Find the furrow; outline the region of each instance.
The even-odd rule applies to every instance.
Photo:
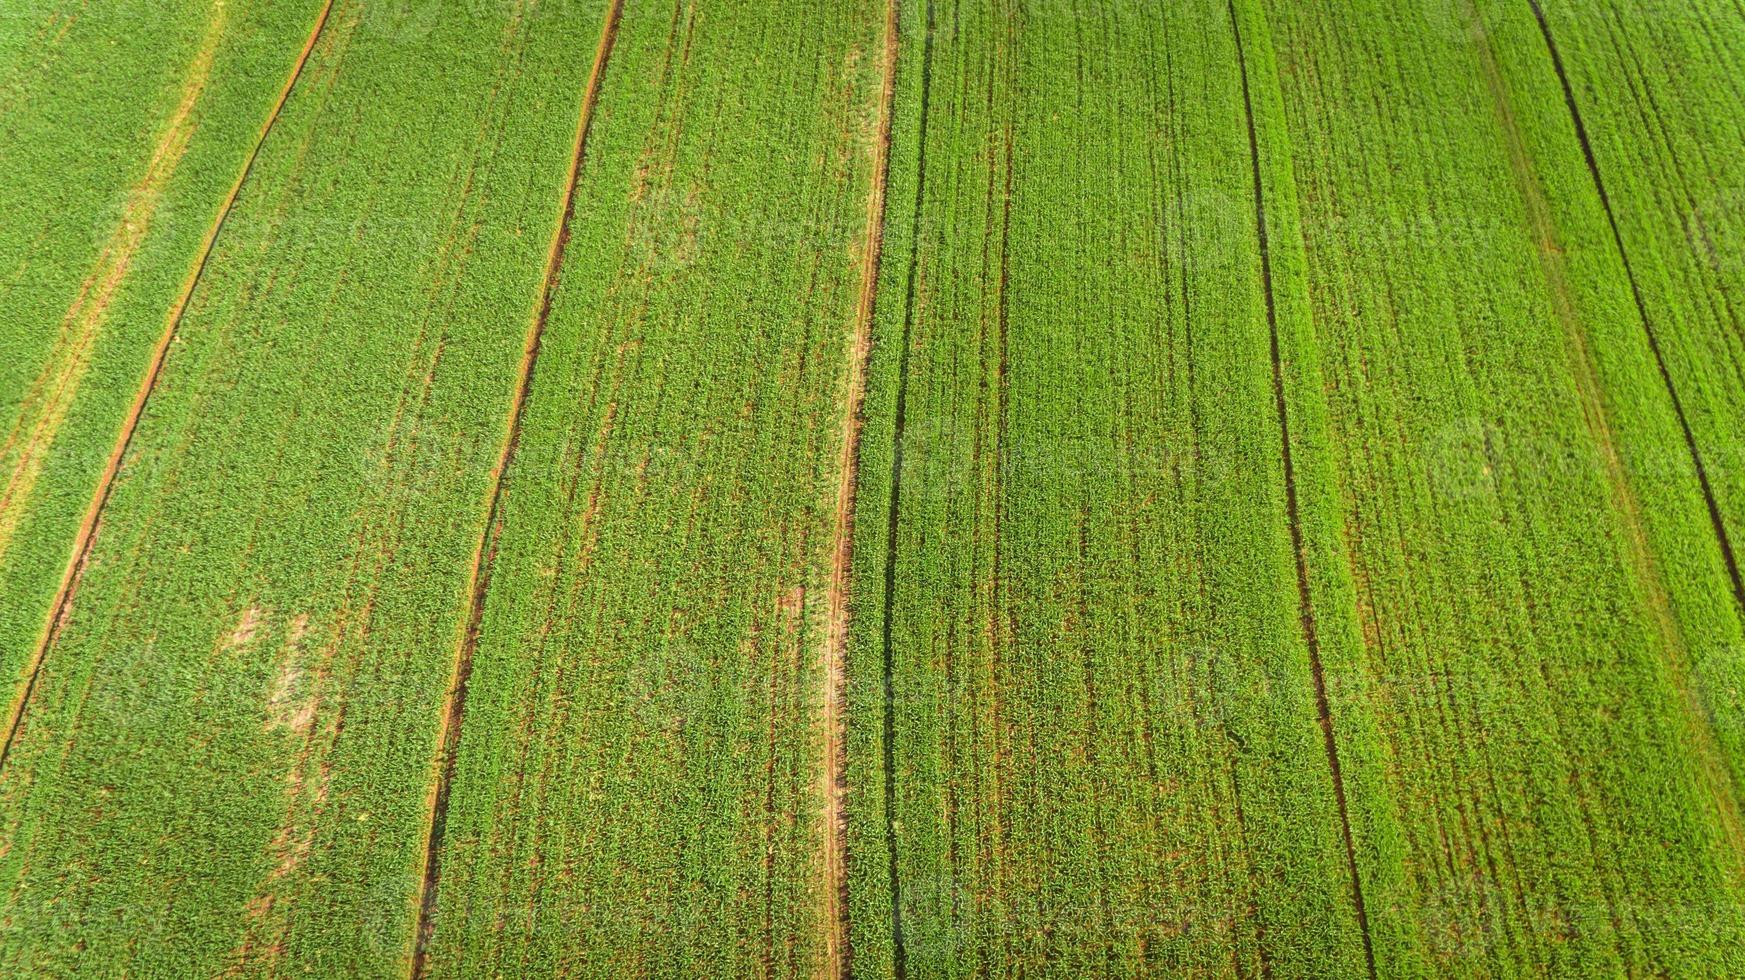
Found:
[[[1252,170],[1255,223],[1267,323],[1270,339],[1270,356],[1275,404],[1279,426],[1288,523],[1295,567],[1302,636],[1307,649],[1314,686],[1317,715],[1334,790],[1355,910],[1362,937],[1367,968],[1372,979],[1378,974],[1352,828],[1344,776],[1332,716],[1315,617],[1297,488],[1289,413],[1287,406],[1273,280],[1260,151],[1246,58],[1235,5],[1233,0],[1228,6],[1242,88]]]
[[[862,250],[862,280],[850,345],[836,509],[830,584],[821,669],[825,696],[823,781],[825,844],[824,868],[826,961],[828,975],[845,979],[853,975],[851,932],[848,917],[848,843],[844,808],[845,770],[846,657],[849,631],[849,602],[853,564],[854,505],[859,484],[860,437],[864,424],[864,408],[882,249],[899,39],[899,0],[887,0],[878,128]]]

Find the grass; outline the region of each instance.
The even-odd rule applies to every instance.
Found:
[[[1699,975],[1745,972],[1745,595],[1737,555],[1745,520],[1739,72],[1745,45],[1731,2],[1519,0],[1091,2],[1087,0],[524,0],[479,4],[299,2],[42,3],[0,14],[0,223],[0,662],[15,709],[0,763],[0,971],[52,975],[1392,976]]]
[[[466,611],[465,571],[518,363],[517,339],[552,234],[589,45],[601,12],[592,6],[510,5],[483,15],[395,25],[345,1],[337,5],[216,246],[140,425],[67,617],[60,627],[8,758],[0,814],[8,846],[1,864],[8,971],[209,975],[225,971],[393,974],[411,953],[430,768],[452,643]],[[69,753],[57,732],[81,733]]]
[[[158,5],[45,3],[16,4],[0,16],[0,110],[7,122],[0,163],[8,177],[0,191],[0,254],[7,257],[0,291],[0,500],[0,677],[19,678],[30,672],[90,505],[155,350],[189,289],[212,227],[221,216],[321,6],[308,0],[251,4],[245,9],[191,0]]]

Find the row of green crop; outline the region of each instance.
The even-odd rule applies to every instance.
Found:
[[[1737,45],[1722,5],[1223,0],[1160,4],[918,0],[899,4],[898,90],[856,512],[847,725],[850,964],[857,975],[1738,973],[1742,933],[1740,606],[1726,558],[1740,497],[1738,287]],[[404,973],[415,940],[438,743],[526,331],[543,308],[554,236],[564,258],[501,501],[444,827],[427,965],[433,974],[816,974],[824,965],[823,642],[843,411],[878,130],[884,3],[625,2],[564,233],[557,212],[606,2],[339,3],[216,244],[0,779],[0,969],[13,973]],[[185,5],[152,17],[133,4],[0,13],[0,161],[22,177],[0,184],[0,422],[9,427],[0,518],[0,669],[27,663],[76,526],[165,316],[308,28],[314,4]]]
[[[0,677],[5,705],[34,657],[78,530],[152,355],[203,249],[208,232],[241,172],[322,5],[316,0],[277,0],[238,7],[207,1],[89,3],[35,1],[8,4],[0,14],[0,174],[0,393]]]
[[[851,690],[855,960],[868,975],[1311,973],[1349,976],[1365,962],[1332,779],[1317,722],[1309,648],[1299,607],[1243,85],[1230,13],[1225,3],[1069,5],[941,2],[907,5],[871,398],[862,456]]]
[[[467,574],[549,245],[603,5],[593,1],[415,6],[392,18],[376,5],[340,0],[219,238],[133,444],[69,615],[47,660],[0,781],[0,970],[12,974],[216,975],[221,972],[387,975],[404,972],[415,928],[436,737],[451,665],[468,602]],[[129,54],[133,66],[157,65],[155,51]]]
[[[1607,391],[1620,459],[1640,501],[1641,522],[1666,599],[1680,626],[1682,653],[1673,650],[1672,667],[1706,719],[1725,785],[1736,797],[1745,779],[1745,585],[1739,577],[1740,481],[1745,466],[1745,403],[1740,397],[1745,344],[1731,300],[1745,284],[1737,231],[1745,219],[1745,172],[1734,155],[1712,149],[1741,134],[1736,111],[1745,51],[1726,26],[1733,12],[1725,5],[1628,3],[1576,11],[1559,4],[1543,8],[1544,20],[1515,8],[1485,8],[1485,27],[1506,59],[1504,76],[1538,83],[1510,85],[1508,93],[1523,117],[1524,141],[1555,221],[1572,278],[1591,287],[1590,348]]]
[[[1584,4],[1538,0],[1542,23],[1514,8],[1483,7],[1487,26],[1519,35],[1521,48],[1555,54],[1592,155],[1593,172],[1609,206],[1608,224],[1594,229],[1605,240],[1614,221],[1629,285],[1640,292],[1641,310],[1619,319],[1652,335],[1689,433],[1690,445],[1675,439],[1663,456],[1643,460],[1649,479],[1684,480],[1699,460],[1717,511],[1713,517],[1731,552],[1733,600],[1745,613],[1745,585],[1739,578],[1745,547],[1745,326],[1745,163],[1737,149],[1745,139],[1745,34],[1739,30],[1739,5],[1722,0],[1677,3],[1637,0]]]
[[[1377,965],[1382,974],[1706,973],[1735,954],[1745,917],[1740,914],[1736,737],[1725,720],[1738,651],[1725,574],[1672,410],[1653,361],[1531,8],[1424,2],[1416,5],[1350,4],[1337,13],[1296,4],[1245,4],[1258,62],[1271,63],[1277,109],[1261,139],[1273,148],[1273,181],[1295,201],[1276,223],[1278,252],[1302,250],[1294,327],[1295,403],[1310,417],[1325,396],[1326,441],[1302,454],[1326,460],[1318,521],[1317,611],[1330,625],[1326,664]]]
[[[503,498],[501,533],[469,689],[446,833],[430,967],[442,975],[553,974],[809,977],[823,969],[825,927],[821,654],[841,431],[879,109],[884,5],[876,0],[828,4],[726,1],[625,6],[587,143],[566,255]]]

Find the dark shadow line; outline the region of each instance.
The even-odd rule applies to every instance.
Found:
[[[921,225],[926,184],[927,138],[933,53],[934,10],[932,0],[927,0],[924,28],[919,119],[917,181],[911,224],[911,252],[907,276],[904,320],[900,344],[885,558],[882,633],[883,730],[882,746],[884,773],[884,841],[887,850],[894,974],[897,980],[906,980],[908,973],[901,904],[902,896],[896,829],[897,776],[895,720],[895,672],[893,626],[897,578],[896,573],[901,507],[901,481],[921,236]]]

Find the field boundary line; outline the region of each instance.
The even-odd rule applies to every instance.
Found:
[[[62,579],[27,670],[25,680],[9,711],[4,743],[0,745],[0,774],[4,769],[48,653],[56,642],[89,559],[103,511],[111,495],[125,457],[168,358],[193,295],[205,271],[217,241],[258,158],[313,53],[329,19],[335,0],[325,0],[307,39],[263,125],[241,171],[223,201],[178,298],[167,314],[165,328],[159,339],[78,530]]]
[[[1276,410],[1280,426],[1287,515],[1297,582],[1300,624],[1310,662],[1318,718],[1331,775],[1356,914],[1361,934],[1368,975],[1373,980],[1378,976],[1372,937],[1357,859],[1342,766],[1335,737],[1310,584],[1295,473],[1288,406],[1286,398],[1265,205],[1264,182],[1244,46],[1235,0],[1227,0],[1241,82],[1251,159],[1257,233],[1266,318],[1270,336],[1270,358]]]
[[[845,399],[835,519],[833,555],[821,665],[824,682],[824,727],[823,760],[825,833],[824,854],[826,937],[826,976],[844,980],[852,976],[852,943],[848,907],[846,819],[843,798],[846,787],[845,712],[846,668],[856,495],[858,488],[860,445],[872,345],[872,332],[881,265],[899,40],[899,0],[887,0],[878,126],[861,259],[862,280],[849,352],[849,375]]]
[[[1648,305],[1636,275],[1574,91],[1549,23],[1539,0],[1527,0],[1537,22],[1560,85],[1576,136],[1595,187],[1632,294],[1647,341],[1681,429],[1686,446],[1691,458],[1725,568],[1729,576],[1736,605],[1745,615],[1745,581],[1701,452],[1648,311]]]
[[[468,584],[468,614],[451,669],[434,764],[436,776],[427,799],[426,843],[409,975],[416,980],[427,974],[429,945],[433,935],[448,807],[456,770],[460,735],[465,713],[467,694],[502,524],[502,501],[507,472],[517,451],[543,335],[551,313],[575,214],[576,192],[584,163],[586,144],[623,11],[623,0],[611,0],[583,94],[558,221],[546,258],[542,287],[526,336],[516,389],[508,410],[505,438],[490,478],[484,526],[471,563]]]

